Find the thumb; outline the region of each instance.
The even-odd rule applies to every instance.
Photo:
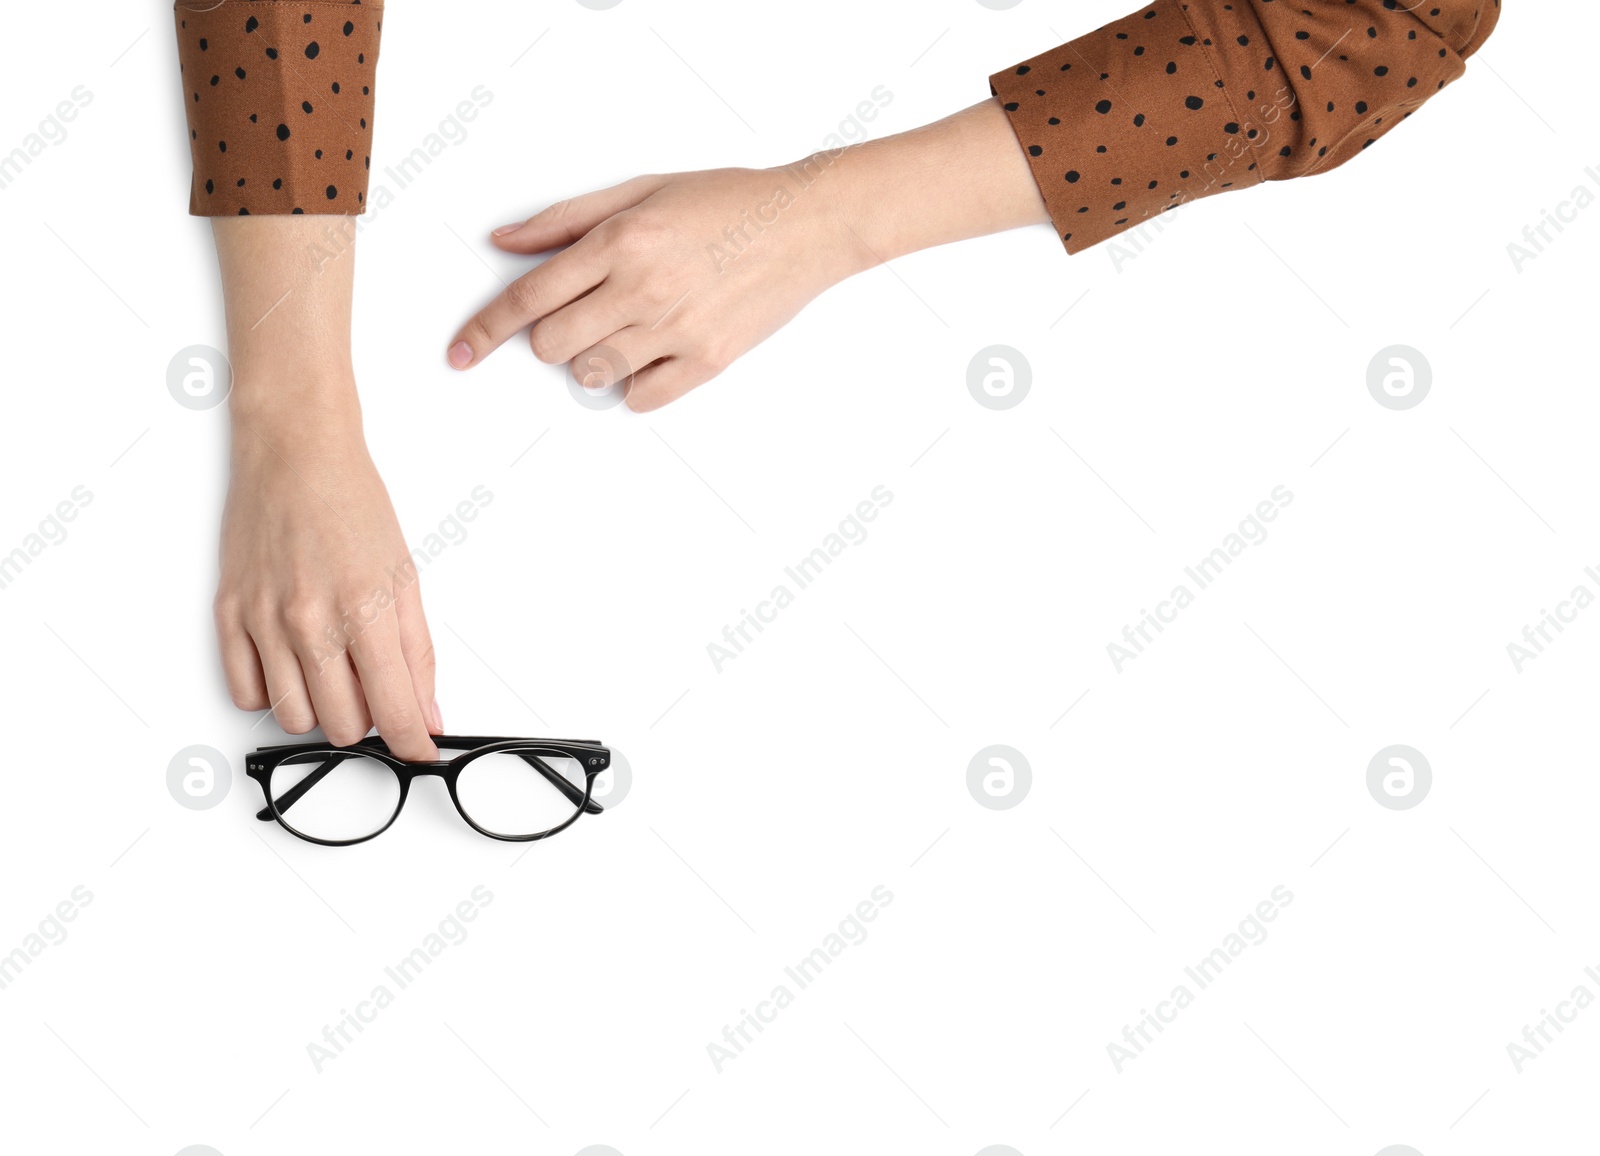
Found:
[[[493,231],[491,242],[504,251],[522,254],[535,254],[575,243],[598,224],[646,199],[665,185],[668,177],[637,177],[613,187],[581,195],[552,205],[524,221],[505,225]]]

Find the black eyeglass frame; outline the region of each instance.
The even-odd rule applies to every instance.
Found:
[[[461,818],[478,833],[504,842],[533,842],[562,832],[584,814],[602,814],[604,806],[591,798],[595,778],[610,766],[610,750],[595,740],[450,736],[432,736],[437,747],[462,751],[450,760],[411,762],[394,756],[380,737],[374,736],[343,748],[326,742],[276,745],[259,748],[247,757],[247,774],[261,786],[266,805],[256,815],[257,821],[275,821],[296,838],[324,846],[350,846],[376,838],[392,826],[404,808],[413,779],[434,775],[444,779],[450,797]],[[473,759],[502,751],[518,754],[576,805],[572,816],[556,827],[530,835],[509,835],[488,830],[472,819],[460,802],[456,785],[462,771]],[[282,814],[338,764],[350,757],[370,758],[385,764],[395,773],[401,790],[394,811],[382,827],[365,836],[345,840],[330,840],[308,835],[294,827]],[[325,751],[332,757],[275,800],[270,785],[273,772],[289,757]],[[538,756],[537,751],[554,752],[576,760],[584,769],[585,783],[582,791]]]

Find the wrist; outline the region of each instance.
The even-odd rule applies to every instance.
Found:
[[[1028,164],[1000,104],[992,99],[924,127],[846,148],[829,163],[827,152],[816,156],[828,169],[821,181],[863,268],[935,246],[1049,220]]]
[[[865,268],[900,258],[937,242],[916,226],[915,208],[909,205],[911,150],[903,137],[895,136],[850,147],[838,160],[837,199],[850,239],[854,241]]]
[[[354,374],[347,368],[330,370],[327,366],[299,371],[282,365],[260,368],[247,364],[234,366],[233,386],[229,398],[230,419],[236,431],[247,425],[261,432],[291,430],[296,438],[328,436],[338,438],[361,437],[361,412]]]
[[[827,233],[822,244],[832,281],[841,281],[911,251],[895,229],[891,205],[898,193],[893,184],[892,159],[883,155],[885,142],[874,142],[833,150],[818,151],[780,170],[790,182],[816,198]]]

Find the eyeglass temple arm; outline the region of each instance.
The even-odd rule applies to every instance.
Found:
[[[530,752],[517,752],[536,769],[574,805],[582,804],[583,812],[590,814],[598,814],[604,811],[603,805],[591,799],[584,803],[584,792],[580,790],[564,776],[552,768],[537,755]]]
[[[350,757],[350,753],[338,753],[333,755],[275,801],[278,814],[284,813],[343,761]],[[584,794],[537,755],[530,752],[515,752],[536,769],[574,805],[583,804]],[[585,813],[598,814],[604,811],[604,806],[593,799],[582,806]],[[269,805],[257,812],[256,818],[261,821],[274,820],[273,807]]]
[[[313,771],[279,797],[275,802],[279,814],[284,813],[337,766],[351,756],[347,753],[337,753],[332,755]],[[263,821],[273,821],[273,806],[269,804],[256,813],[256,819]]]

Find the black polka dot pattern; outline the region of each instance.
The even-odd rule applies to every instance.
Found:
[[[991,77],[991,90],[1005,110],[1068,251],[1074,254],[1197,198],[1243,187],[1329,171],[1358,155],[1465,71],[1464,61],[1493,33],[1500,0],[1438,0],[1420,5],[1394,0],[1158,0],[1075,41]]]
[[[284,214],[357,214],[364,212],[369,178],[374,87],[383,12],[380,0],[180,0],[175,8],[181,74],[185,80],[193,169],[189,212],[202,216]]]

